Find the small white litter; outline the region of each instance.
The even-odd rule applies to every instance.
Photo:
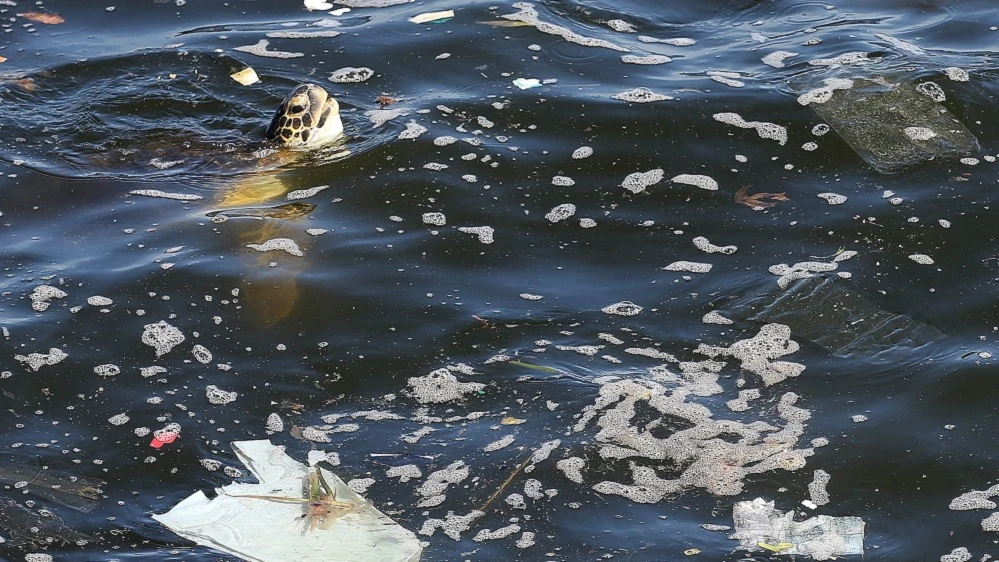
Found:
[[[422,13],[408,19],[411,23],[420,24],[453,18],[455,15],[453,10],[445,10],[445,11]]]
[[[793,520],[793,511],[784,513],[774,508],[774,502],[757,499],[735,503],[733,509],[735,532],[729,538],[740,540],[742,548],[752,551],[761,551],[765,548],[773,554],[809,556],[815,560],[829,560],[842,555],[864,554],[863,544],[865,523],[861,518],[853,516],[837,517],[821,515],[798,522]]]
[[[302,517],[310,506],[300,500],[309,495],[302,492],[313,470],[288,456],[282,447],[275,446],[268,440],[232,442],[233,450],[241,461],[258,480],[260,484],[234,483],[216,490],[217,496],[210,501],[201,490],[183,500],[169,511],[152,517],[179,535],[202,545],[254,562],[366,562],[418,562],[423,550],[416,536],[373,507],[368,501],[348,488],[344,481],[328,471],[317,467],[325,481],[333,491],[336,501],[350,504],[349,508],[333,507],[336,519],[330,528],[312,528],[307,518]]]

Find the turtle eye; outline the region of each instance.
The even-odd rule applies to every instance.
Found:
[[[293,113],[301,113],[305,112],[306,108],[302,105],[301,105],[295,104],[297,105],[292,105],[290,108],[290,112]]]

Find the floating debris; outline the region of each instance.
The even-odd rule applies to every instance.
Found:
[[[789,200],[785,193],[773,193],[761,192],[750,195],[747,193],[748,187],[744,186],[736,191],[734,198],[735,202],[748,206],[756,210],[760,210],[775,206],[776,202]]]
[[[278,58],[293,58],[304,57],[305,53],[266,50],[270,42],[265,39],[260,39],[256,44],[252,45],[237,47],[234,48],[235,51],[243,52],[263,57]]]
[[[533,78],[517,78],[511,82],[520,89],[524,90],[532,88],[541,87],[541,83],[540,80]]]
[[[793,520],[794,511],[784,513],[774,508],[774,502],[757,498],[751,501],[736,502],[733,507],[734,533],[730,538],[740,540],[742,548],[750,551],[767,550],[785,555],[796,555],[809,556],[816,560],[828,560],[845,555],[864,554],[863,546],[865,523],[860,517],[834,517],[822,515],[798,522]]]
[[[289,552],[295,552],[295,560],[304,562],[329,560],[331,551],[340,559],[361,562],[411,562],[419,559],[422,548],[416,536],[393,521],[352,490],[336,475],[322,467],[310,468],[285,454],[284,449],[265,440],[234,442],[231,447],[259,484],[234,483],[217,490],[218,495],[210,501],[201,490],[183,500],[166,513],[153,515],[153,518],[184,538],[243,559],[276,562],[288,560]]]
[[[247,86],[260,82],[259,78],[255,71],[252,67],[247,67],[230,75],[231,78],[242,85]]]
[[[940,104],[921,92],[920,88],[932,94],[935,90],[923,84],[917,87],[903,80],[897,81],[881,76],[853,78],[854,87],[839,92],[826,103],[810,105],[818,115],[833,127],[858,155],[877,171],[884,174],[898,173],[913,165],[923,161],[950,157],[957,158],[972,155],[979,150],[978,140],[966,127]]]
[[[447,10],[443,11],[422,13],[412,17],[408,21],[416,24],[420,24],[432,22],[441,22],[448,19],[454,18],[455,14],[453,10]]]

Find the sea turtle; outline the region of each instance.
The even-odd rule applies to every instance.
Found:
[[[243,230],[238,237],[244,251],[254,251],[248,248],[276,240],[301,240],[304,233],[301,228],[291,228],[287,220],[300,218],[313,210],[315,205],[297,202],[271,207],[260,207],[287,193],[288,189],[273,166],[261,165],[261,172],[245,174],[225,191],[217,202],[224,208],[208,214],[214,218],[250,217],[263,221]],[[310,83],[296,85],[279,106],[264,134],[265,140],[279,150],[264,157],[285,161],[297,151],[312,151],[332,145],[338,149],[344,130],[337,101],[321,86]],[[258,265],[279,267],[274,268],[262,267],[252,280],[245,280],[242,290],[258,324],[269,325],[281,320],[291,312],[298,295],[296,279],[303,267],[303,258],[279,251],[259,253]],[[338,150],[337,157],[346,154],[346,150]]]

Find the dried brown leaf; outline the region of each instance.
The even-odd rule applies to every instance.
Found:
[[[390,96],[386,95],[380,95],[375,101],[382,107],[397,103],[396,99]]]
[[[38,12],[19,13],[18,16],[19,16],[34,22],[52,25],[61,24],[65,22],[64,18],[58,14]]]
[[[777,201],[790,201],[784,192],[778,193],[759,192],[751,195],[747,193],[748,186],[743,186],[736,191],[734,199],[737,203],[743,204],[755,209],[762,208],[767,208],[775,206]]]

